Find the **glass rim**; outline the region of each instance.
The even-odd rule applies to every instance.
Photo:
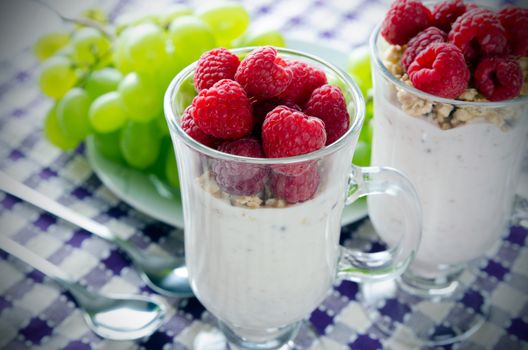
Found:
[[[172,80],[164,96],[164,112],[167,123],[171,132],[176,132],[179,137],[190,147],[200,152],[213,158],[239,162],[267,165],[300,163],[306,161],[319,159],[333,153],[348,144],[354,135],[359,135],[362,126],[365,113],[365,102],[358,86],[352,78],[340,68],[316,56],[307,53],[292,49],[275,47],[280,55],[282,53],[309,59],[318,63],[332,71],[338,78],[342,80],[352,96],[352,103],[355,103],[355,114],[351,119],[351,124],[345,134],[331,144],[311,153],[291,157],[277,158],[255,158],[236,155],[225,153],[208,147],[197,141],[191,137],[182,129],[180,124],[176,120],[176,113],[174,109],[173,98],[177,89],[190,75],[194,70],[197,62],[192,63],[179,72]],[[247,53],[258,47],[253,46],[234,49],[228,50],[235,54]]]
[[[421,98],[435,102],[445,104],[449,104],[457,106],[495,108],[510,107],[514,105],[528,103],[528,96],[519,96],[514,99],[494,102],[490,101],[467,101],[445,98],[433,95],[423,91],[419,90],[412,86],[406,84],[394,76],[386,67],[381,56],[382,53],[378,50],[377,44],[379,39],[381,39],[380,35],[382,23],[380,21],[376,26],[371,35],[369,41],[369,47],[371,58],[373,58],[374,66],[372,69],[376,68],[390,81],[398,87]]]

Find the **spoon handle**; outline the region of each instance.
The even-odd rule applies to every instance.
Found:
[[[15,180],[4,172],[0,171],[0,190],[15,196],[58,217],[101,237],[102,238],[114,242],[118,240],[116,236],[106,227],[84,216],[79,214],[72,210],[50,199],[42,194]]]
[[[71,283],[71,278],[64,272],[56,266],[52,264],[48,261],[16,242],[3,235],[0,235],[0,249],[16,257],[51,278],[62,284],[67,283]]]

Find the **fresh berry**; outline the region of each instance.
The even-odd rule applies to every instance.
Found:
[[[238,68],[235,75],[235,80],[239,82],[244,88],[249,96],[253,96],[259,99],[266,99],[274,97],[280,94],[287,88],[291,81],[292,77],[292,72],[288,67],[283,65],[286,62],[277,56],[277,49],[268,46],[253,50],[243,59]]]
[[[295,110],[301,111],[301,108],[293,102],[289,101],[286,101],[276,98],[265,100],[260,101],[254,100],[252,104],[253,114],[255,118],[255,122],[254,133],[260,136],[262,125],[267,114],[276,107],[282,105],[289,107]]]
[[[523,77],[521,68],[519,64],[515,59],[507,57],[486,57],[479,62],[474,72],[474,79],[477,90],[490,101],[501,101],[517,97],[520,93],[523,83]]]
[[[418,55],[408,69],[408,73],[413,86],[418,89],[434,95],[446,98],[455,98],[464,92],[468,85],[470,74],[469,70],[465,62],[464,57],[460,49],[452,44],[448,43],[433,43]]]
[[[286,60],[279,56],[276,56],[275,61],[276,64],[283,67],[287,67],[288,66],[288,62]]]
[[[382,36],[391,44],[396,45],[404,45],[419,32],[432,25],[432,15],[429,9],[422,4],[419,0],[396,0],[391,6],[382,24],[381,31]]]
[[[290,157],[310,153],[324,147],[326,140],[326,134],[323,122],[318,118],[309,116],[301,112],[285,106],[278,106],[270,112],[267,115],[262,126],[262,139],[264,151],[268,158],[277,158]],[[275,171],[291,175],[299,174],[304,172],[311,162],[303,162],[295,164],[279,165],[274,167]]]
[[[467,62],[472,63],[478,60],[480,57],[488,55],[500,55],[506,52],[508,47],[506,32],[499,19],[498,15],[490,10],[478,8],[466,12],[462,15],[452,24],[452,28],[448,36],[449,41],[461,49]]]
[[[197,91],[210,88],[218,81],[224,79],[229,79],[233,80],[237,69],[240,63],[240,61],[238,57],[224,48],[217,48],[202,54],[197,64],[194,75],[194,84]]]
[[[272,158],[277,158],[290,157],[309,153],[320,149],[325,145],[326,139],[326,134],[323,122],[318,118],[312,117],[300,112],[285,106],[278,106],[266,115],[262,128],[262,138],[264,150],[267,157]]]
[[[434,26],[438,28],[447,33],[451,30],[452,25],[456,19],[466,12],[471,9],[477,8],[477,4],[467,4],[460,0],[450,0],[441,2],[435,5],[432,12],[434,22]]]
[[[305,104],[313,90],[327,83],[327,78],[324,71],[300,61],[294,60],[288,62],[287,66],[292,70],[292,79],[286,90],[279,95],[280,98],[286,101],[291,101],[300,106]]]
[[[266,177],[269,171],[268,167],[261,165],[224,160],[215,160],[212,165],[212,170],[219,187],[226,192],[235,195],[255,195],[263,190]],[[224,141],[218,148],[219,151],[235,155],[256,158],[264,158],[264,153],[258,140],[251,138],[246,138],[233,141]]]
[[[292,204],[305,201],[311,198],[317,190],[320,180],[320,176],[316,164],[314,163],[306,169],[306,171],[299,175],[286,175],[273,171],[270,177],[271,189],[277,198],[281,198]]]
[[[185,110],[181,118],[181,126],[184,131],[191,137],[202,144],[212,148],[216,148],[221,141],[211,136],[206,134],[198,127],[194,121],[193,116],[193,110],[192,106],[188,106]]]
[[[509,40],[509,44],[513,54],[519,56],[528,56],[528,9],[511,6],[502,9],[499,13],[499,18],[506,31]]]
[[[337,87],[330,85],[323,85],[312,92],[312,93],[303,111],[308,115],[316,117],[320,119],[324,122],[326,134],[327,134],[326,145],[329,145],[338,139],[349,129],[350,117],[346,107],[346,102],[341,90]]]
[[[236,81],[224,79],[214,84],[211,88],[202,90],[193,100],[192,104],[194,111],[194,120],[198,127],[207,134],[220,139],[238,139],[250,134],[254,125],[254,121],[249,100],[243,88]]]
[[[411,64],[419,53],[431,44],[437,42],[447,42],[447,34],[441,30],[435,27],[429,27],[423,31],[418,34],[409,41],[408,45],[403,54],[401,61],[401,63],[405,70],[406,71]]]

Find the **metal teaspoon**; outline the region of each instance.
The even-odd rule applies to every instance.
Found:
[[[160,327],[164,320],[167,310],[165,305],[149,297],[124,294],[118,295],[104,295],[90,291],[75,282],[65,273],[56,266],[14,241],[0,234],[0,248],[50,277],[62,287],[69,291],[77,303],[89,328],[101,337],[114,340],[131,340],[141,338],[151,334]]]
[[[70,209],[50,199],[42,194],[15,180],[4,172],[0,171],[0,190],[15,196],[60,218],[73,224],[106,240],[114,243],[129,256],[142,278],[152,289],[161,294],[174,297],[187,297],[193,295],[188,279],[187,271],[184,258],[177,258],[166,256],[151,255],[140,250],[125,240],[118,237],[105,226],[93,220],[81,215]]]

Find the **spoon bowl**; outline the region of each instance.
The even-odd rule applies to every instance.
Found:
[[[117,340],[135,339],[144,337],[150,335],[162,325],[166,311],[163,304],[156,303],[151,300],[139,296],[134,298],[130,296],[123,297],[118,295],[107,296],[107,299],[99,308],[90,309],[86,308],[84,315],[85,320],[92,330],[96,333],[105,338]]]

